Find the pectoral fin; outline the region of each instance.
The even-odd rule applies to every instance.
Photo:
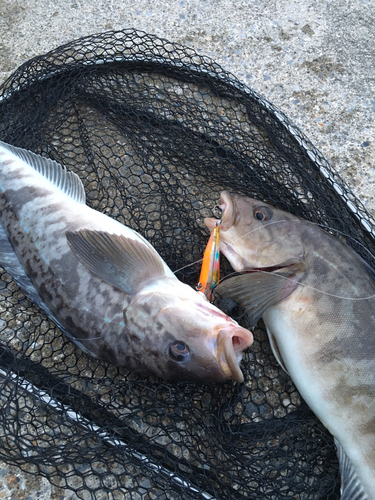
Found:
[[[67,232],[67,238],[71,249],[80,262],[91,272],[106,282],[128,294],[135,294],[143,282],[161,276],[165,274],[163,261],[157,252],[140,241],[122,236],[109,234],[101,231],[82,230],[75,232]]]
[[[337,453],[339,461],[340,470],[341,478],[341,500],[368,500],[368,496],[365,491],[356,473],[350,460],[347,456],[344,450],[339,442],[338,442],[335,437],[334,441],[337,448]]]
[[[304,270],[303,264],[295,264],[273,272],[253,272],[227,279],[218,285],[215,290],[221,297],[233,299],[246,310],[251,327],[253,327],[262,316],[265,310],[269,307],[279,302],[287,297],[294,291],[298,284]]]

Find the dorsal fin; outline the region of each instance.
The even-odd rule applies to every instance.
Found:
[[[63,192],[77,202],[84,204],[87,202],[83,185],[78,175],[73,172],[68,172],[65,167],[53,160],[43,157],[28,150],[16,147],[0,141],[0,146],[16,156],[33,168]]]

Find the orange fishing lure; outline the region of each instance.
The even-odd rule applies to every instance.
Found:
[[[201,271],[198,285],[197,286],[197,290],[203,292],[209,301],[212,301],[213,297],[213,290],[218,283],[220,278],[220,257],[219,246],[220,226],[220,222],[217,222],[212,232],[205,250],[203,258]]]

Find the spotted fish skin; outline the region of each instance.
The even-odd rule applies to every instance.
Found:
[[[29,279],[29,286],[40,298],[39,304],[75,343],[88,353],[105,361],[146,375],[204,382],[222,382],[229,378],[239,378],[238,373],[233,373],[227,361],[228,356],[240,361],[242,352],[252,341],[251,333],[239,326],[191,288],[179,281],[150,244],[138,233],[103,214],[86,206],[83,185],[76,174],[69,173],[57,163],[30,152],[0,142],[0,222],[7,241],[3,244],[13,248],[18,265],[24,270],[23,283]],[[177,341],[184,343],[190,348],[186,361],[177,361],[171,357],[169,345]],[[225,332],[227,336],[243,339],[238,348],[235,341],[227,357],[218,342],[219,332]],[[0,246],[0,265],[3,263]]]
[[[316,225],[257,200],[222,192],[221,249],[235,270],[246,273],[223,282],[217,289],[222,296],[228,296],[240,303],[246,309],[253,325],[261,316],[265,323],[275,356],[291,377],[304,399],[334,437],[338,450],[342,480],[342,500],[375,500],[375,288],[374,273],[356,253],[338,239]],[[206,219],[208,228],[213,228],[216,219]]]

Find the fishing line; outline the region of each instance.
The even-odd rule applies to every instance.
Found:
[[[298,219],[293,220],[295,219],[288,220],[290,219],[286,219],[284,220],[274,221],[268,222],[268,223],[261,226],[257,227],[250,231],[249,231],[236,239],[242,240],[240,239],[242,239],[248,235],[256,231],[258,231],[265,228],[270,225],[274,224],[278,224],[284,222],[309,222],[307,221],[302,221]]]
[[[368,248],[356,239],[348,234],[344,232],[326,225],[312,222],[308,221],[312,224],[316,225],[320,227],[334,231],[350,239],[356,243],[360,246],[367,252],[368,252],[371,257],[375,260],[375,257]]]
[[[323,228],[331,230],[351,239],[362,247],[369,253],[371,257],[375,259],[375,256],[362,244],[357,240],[349,235],[339,230],[326,225],[305,220],[295,219],[283,219],[285,220],[272,221],[259,227],[252,229],[237,239],[242,239],[253,232],[261,230],[273,224],[280,224],[286,222],[296,222],[300,223],[305,222]],[[346,300],[356,301],[367,300],[375,298],[375,294],[369,296],[356,298],[340,296],[341,295],[332,294],[295,280],[291,278],[289,278],[275,274],[277,276],[286,280],[289,280],[300,285],[328,296]],[[202,258],[174,271],[174,275],[184,269],[196,264],[202,263],[204,259]],[[272,274],[274,271],[256,270],[255,268],[254,272]],[[236,271],[225,276],[224,280],[225,280],[234,275],[239,275]],[[219,284],[224,281],[222,279]]]
[[[286,222],[295,222],[302,223],[304,222],[310,224],[315,225],[322,228],[328,229],[349,238],[355,242],[367,251],[374,260],[375,257],[364,245],[354,238],[347,234],[339,230],[323,224],[317,223],[311,221],[296,219],[283,219],[285,220],[273,221],[269,222],[261,226],[255,228],[236,239],[240,240],[256,231],[259,231],[273,224],[280,224]],[[348,297],[341,296],[324,291],[303,283],[292,278],[288,278],[277,274],[275,276],[291,281],[305,287],[323,294],[329,296],[337,298],[344,300],[350,300],[354,301],[367,300],[374,298],[375,294],[369,296],[356,298]],[[254,269],[254,272],[257,272],[271,274],[275,271],[258,270]],[[225,276],[224,280],[237,273],[235,272]]]
[[[199,264],[203,262],[204,258],[201,258],[178,269],[172,272],[175,274],[181,271],[182,270],[192,266],[196,264]],[[257,230],[262,229],[262,227],[258,227],[260,228],[256,228],[240,237],[239,239],[241,239],[248,235]],[[272,224],[273,222],[273,224],[281,222],[286,222],[287,220],[283,221],[275,221],[268,224],[266,225]]]
[[[300,281],[277,274],[273,271],[259,270],[255,269],[252,271],[241,273],[234,272],[224,277],[224,278],[219,284],[225,281],[230,277],[234,275],[241,276],[247,274],[254,274],[259,273],[272,274],[277,277],[281,279],[288,280],[294,283],[296,283],[302,286],[310,289],[317,292],[333,297],[345,300],[357,301],[366,300],[370,299],[375,298],[375,294],[366,297],[354,298],[341,296],[327,292],[306,284]]]
[[[246,233],[237,239],[242,239],[255,231],[263,229],[270,225],[275,224],[286,222],[291,222],[306,223],[310,224],[315,225],[322,228],[328,229],[344,236],[350,239],[356,243],[368,252],[371,257],[375,260],[375,256],[360,242],[356,239],[348,234],[335,228],[319,223],[314,222],[306,220],[294,219],[283,219],[285,220],[272,221],[254,229]]]
[[[314,287],[310,285],[305,284],[297,280],[283,276],[282,276],[275,274],[275,276],[277,276],[283,279],[288,280],[301,285],[312,290],[323,294],[329,296],[337,298],[344,300],[356,301],[367,300],[371,299],[375,297],[375,294],[365,297],[354,298],[341,296],[327,292],[324,291]],[[263,271],[259,271],[265,273],[272,274],[272,272]]]
[[[180,268],[172,272],[175,274],[186,268],[190,267],[196,264],[202,263],[204,259],[205,258],[201,258],[201,259],[195,261]]]

